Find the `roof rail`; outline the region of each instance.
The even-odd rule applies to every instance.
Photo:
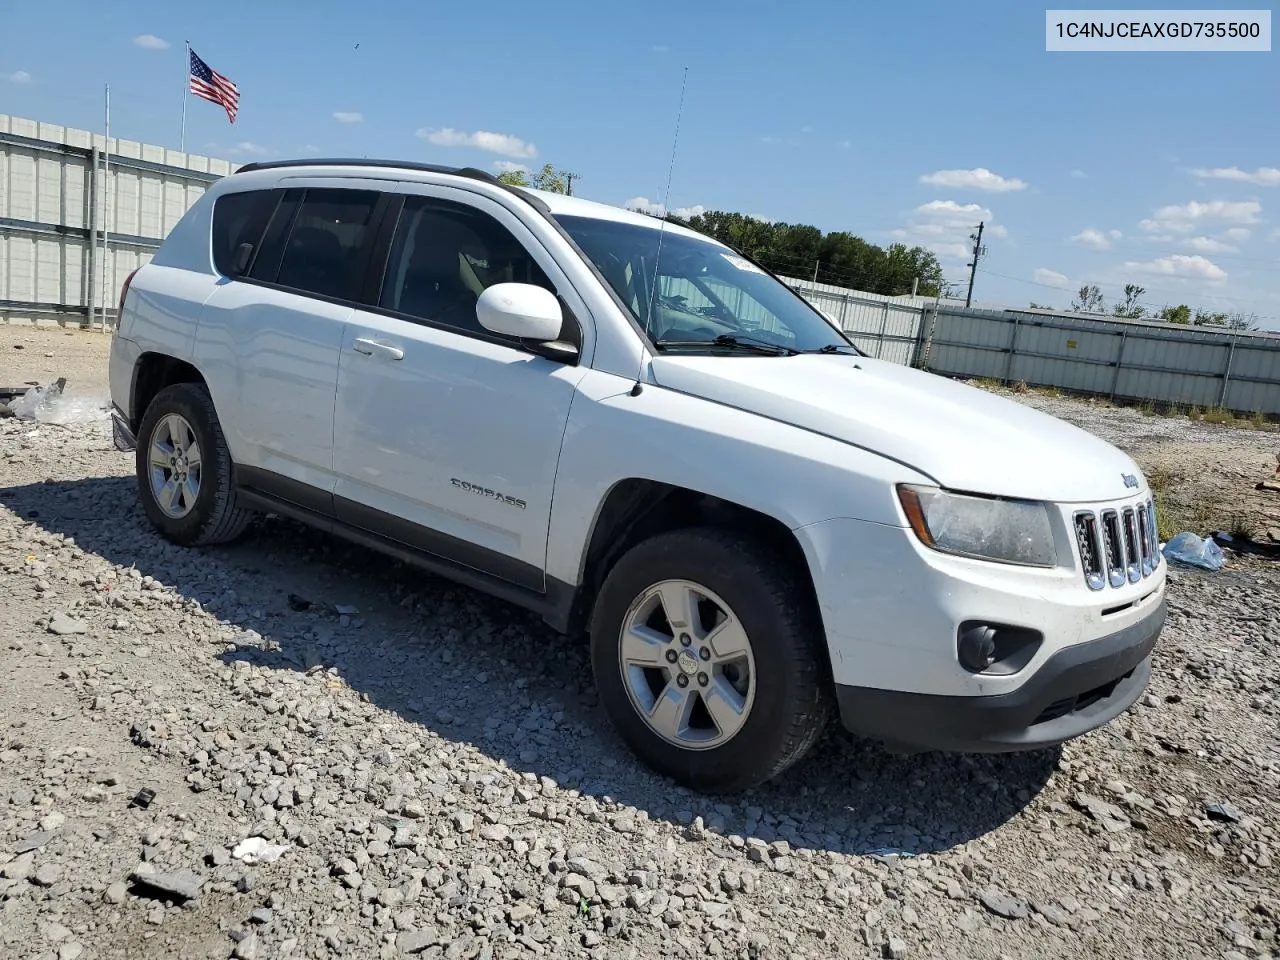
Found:
[[[440,173],[455,174],[459,173],[459,168],[417,162],[382,159],[350,158],[298,158],[277,160],[251,162],[237,169],[236,173],[251,172],[261,170],[295,167],[334,166],[365,166],[408,169]]]
[[[421,162],[362,158],[301,158],[289,160],[254,161],[238,168],[236,174],[264,170],[297,167],[336,166],[362,166],[410,170],[454,175],[476,180],[498,186],[519,197],[544,214],[549,214],[549,208],[541,198],[504,182],[489,172],[473,167],[452,167]]]

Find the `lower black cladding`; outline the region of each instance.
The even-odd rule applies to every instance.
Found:
[[[537,613],[556,631],[568,632],[578,591],[574,586],[544,575],[539,568],[477,545],[410,522],[264,469],[236,466],[236,484],[241,504],[250,509],[280,515],[377,551],[450,580]]]

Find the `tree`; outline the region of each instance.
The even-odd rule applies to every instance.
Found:
[[[1132,284],[1126,284],[1124,288],[1124,299],[1123,303],[1116,304],[1113,310],[1113,315],[1120,318],[1131,319],[1139,319],[1145,315],[1145,309],[1139,302],[1140,297],[1146,292],[1145,288]]]
[[[924,248],[894,244],[885,249],[843,230],[826,233],[811,225],[769,222],[742,214],[723,211],[708,211],[689,219],[687,226],[744,252],[776,274],[809,280],[815,277],[822,282],[893,296],[911,293],[914,286],[920,296],[935,296],[942,290],[943,272],[936,255]]]
[[[1227,315],[1226,325],[1230,330],[1243,332],[1259,330],[1259,326],[1256,315],[1251,313],[1247,314],[1242,311],[1233,311]]]
[[[1045,304],[1041,304],[1032,300],[1029,304],[1029,309],[1038,309],[1049,310],[1054,309],[1049,305]]]
[[[1104,299],[1099,287],[1095,285],[1083,285],[1078,289],[1077,297],[1071,304],[1071,310],[1076,312],[1093,313],[1101,313],[1105,311]]]
[[[1191,308],[1185,304],[1181,304],[1176,307],[1165,306],[1158,314],[1159,319],[1166,322],[1176,324],[1187,325],[1191,323]]]
[[[570,191],[568,185],[572,179],[576,179],[577,175],[562,169],[556,169],[552,163],[545,163],[541,170],[532,174],[530,178],[530,184],[535,189],[553,193],[566,194]]]
[[[1193,325],[1200,326],[1227,326],[1228,316],[1225,312],[1211,312],[1198,308],[1192,320]]]
[[[498,175],[497,179],[510,186],[531,188],[554,193],[569,194],[572,181],[578,179],[580,175],[561,169],[557,169],[552,163],[545,163],[540,171],[530,172],[520,169],[508,170]]]

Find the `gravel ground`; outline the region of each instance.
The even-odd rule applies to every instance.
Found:
[[[587,650],[510,607],[282,521],[263,521],[237,546],[189,552],[153,536],[136,504],[129,457],[115,452],[105,422],[68,426],[4,420],[0,431],[0,956],[16,958],[639,957],[1257,958],[1279,955],[1280,697],[1280,564],[1237,556],[1217,575],[1179,569],[1170,577],[1171,616],[1148,697],[1116,722],[1058,750],[1009,757],[897,756],[833,733],[779,784],[723,799],[686,793],[646,773],[614,739],[592,694]],[[0,333],[0,383],[67,375],[74,388],[104,391],[106,338],[27,330]],[[1132,411],[1095,412],[1055,400],[1109,439],[1140,453],[1151,445],[1152,421]],[[1194,428],[1169,439],[1194,443]]]

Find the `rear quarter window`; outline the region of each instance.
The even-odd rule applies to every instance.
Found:
[[[224,276],[231,275],[236,250],[244,243],[250,243],[256,247],[260,241],[267,222],[278,198],[278,192],[271,190],[258,190],[224,194],[215,201],[212,219],[212,248],[214,265],[217,271]]]

